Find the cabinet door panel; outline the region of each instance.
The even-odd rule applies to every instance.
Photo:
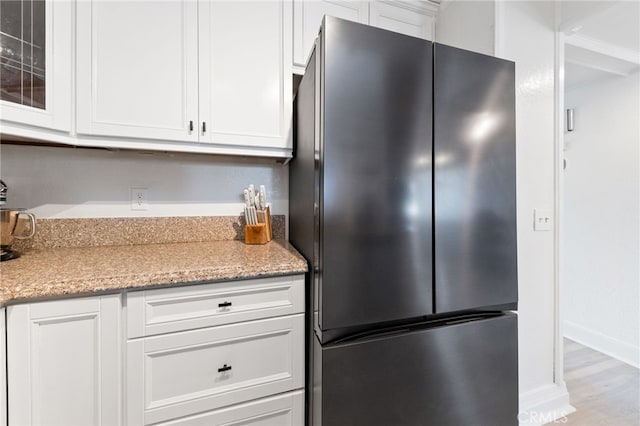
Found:
[[[198,142],[197,121],[198,76],[197,71],[197,5],[190,0],[115,2],[95,1],[77,2],[78,41],[77,46],[78,133],[97,135],[190,141]],[[189,121],[193,122],[194,130],[190,132]]]
[[[118,295],[18,305],[7,308],[7,347],[9,424],[43,424],[52,425],[121,424],[120,337],[120,300]]]
[[[387,3],[382,1],[372,1],[370,7],[370,24],[377,27],[424,39],[434,40],[435,9],[433,10],[417,8],[404,7]]]
[[[291,2],[283,1],[203,1],[199,2],[200,36],[200,124],[201,140],[216,144],[284,148],[291,147],[290,131],[292,86],[291,73]],[[202,128],[202,122],[206,123],[206,132]]]
[[[157,424],[157,426],[226,426],[232,425],[253,426],[299,426],[304,424],[304,391],[298,391],[250,402],[185,418]]]
[[[322,0],[305,1],[303,0],[294,0],[294,64],[304,67],[307,59],[318,33],[324,15],[328,15],[348,20],[365,24],[369,23],[369,6],[367,1]]]
[[[128,424],[152,424],[300,388],[304,385],[304,314],[295,315],[169,334],[128,341],[127,354]]]
[[[20,129],[14,129],[14,124],[32,126],[65,131],[70,131],[71,108],[72,20],[72,1],[60,0],[62,1],[45,1],[44,6],[44,27],[33,28],[33,44],[44,38],[44,48],[27,52],[30,43],[26,42],[20,47],[20,40],[11,36],[3,35],[1,43],[2,51],[2,68],[0,72],[3,76],[3,89],[2,98],[7,99],[18,97],[27,99],[25,105],[7,100],[0,101],[3,133],[12,134],[20,134]],[[18,83],[23,78],[20,74],[24,71],[23,87],[11,88],[4,87],[14,70]],[[23,28],[11,28],[11,22],[3,22],[3,30],[7,24],[7,31],[30,33],[27,23],[23,23]],[[16,3],[3,2],[3,8],[9,8]],[[31,69],[32,64],[34,73],[26,73],[26,69]],[[22,64],[12,61],[21,57]],[[43,20],[34,18],[34,25]],[[30,102],[28,98],[33,98],[36,102]],[[28,85],[24,84],[26,80],[30,81]]]
[[[129,292],[126,297],[128,314],[127,322],[128,338],[134,338],[259,319],[304,312],[304,276],[290,277],[285,276],[238,281],[227,283],[200,284],[192,286]]]

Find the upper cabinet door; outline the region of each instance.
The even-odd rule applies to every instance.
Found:
[[[197,4],[191,0],[147,1],[117,1],[88,0],[77,2],[77,132],[82,134],[198,142],[198,131]]]
[[[424,39],[434,40],[435,35],[434,26],[437,7],[429,5],[428,2],[410,1],[401,2],[395,1],[372,1],[370,4],[370,24],[377,27]]]
[[[229,146],[274,149],[279,150],[291,148],[292,86],[291,66],[292,60],[292,6],[290,1],[203,1],[198,2],[199,12],[200,119],[199,126],[200,140],[222,147]]]
[[[298,0],[294,0],[294,65],[301,67],[301,71],[303,71],[309,54],[319,31],[323,16],[328,15],[365,24],[369,24],[369,5],[367,1],[323,0],[314,0],[310,1]]]
[[[34,126],[57,130],[69,131],[71,122],[71,75],[72,53],[72,5],[71,1],[17,0],[19,1],[1,1],[0,6],[0,15],[2,19],[0,25],[0,75],[2,76],[0,86],[0,114],[3,126],[3,133],[13,133],[11,128],[13,124]]]

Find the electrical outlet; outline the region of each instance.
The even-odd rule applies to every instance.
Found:
[[[148,210],[148,188],[138,187],[132,188],[131,189],[131,210]]]
[[[550,210],[542,209],[534,209],[534,231],[550,231],[552,228],[552,216]]]

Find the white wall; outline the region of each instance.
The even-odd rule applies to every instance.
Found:
[[[592,84],[566,92],[565,108],[575,108],[576,130],[565,134],[565,153],[568,163],[564,176],[564,245],[563,304],[564,332],[566,336],[636,366],[640,365],[640,218],[640,130],[638,121],[640,116],[640,75],[636,74]]]
[[[555,231],[533,231],[533,211],[537,208],[555,211],[554,173],[555,167],[555,76],[555,29],[554,3],[538,1],[501,1],[496,4],[496,55],[516,62],[516,102],[518,249],[519,297],[519,367],[521,424],[542,424],[573,411],[569,403],[568,394],[560,373],[555,372],[555,319]]]
[[[554,242],[552,232],[534,232],[532,222],[534,208],[552,209],[554,202],[554,76],[554,34],[546,24],[550,18],[542,3],[536,4],[521,2],[514,4],[508,2],[505,8],[504,25],[503,56],[516,62],[517,183],[518,199],[519,284],[520,302],[519,306],[521,339],[520,344],[520,358],[524,368],[520,380],[521,391],[536,388],[553,381],[553,339],[548,338],[553,332],[553,264]]]
[[[435,41],[441,43],[460,48],[490,55],[494,55],[494,1],[474,0],[443,0],[440,5],[435,25],[436,31]]]
[[[147,153],[128,151],[111,151],[74,148],[4,145],[0,145],[0,175],[9,188],[8,206],[27,208],[41,218],[133,217],[146,216],[213,216],[240,215],[243,204],[242,190],[249,184],[265,184],[275,214],[288,214],[288,167],[277,164],[275,160],[255,159],[189,154]],[[131,211],[130,187],[148,187],[149,207],[148,211]]]

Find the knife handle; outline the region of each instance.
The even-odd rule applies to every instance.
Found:
[[[259,193],[260,205],[261,210],[264,210],[266,207],[266,190],[265,185],[260,185],[259,189]]]
[[[255,188],[253,184],[251,184],[248,186],[248,190],[249,196],[250,206],[255,206]]]

